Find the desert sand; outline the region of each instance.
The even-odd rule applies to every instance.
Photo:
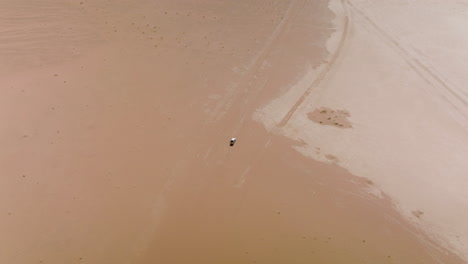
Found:
[[[466,263],[468,256],[467,194],[468,156],[466,69],[468,60],[466,28],[468,5],[461,1],[360,1],[264,0],[242,1],[184,0],[94,0],[60,1],[3,0],[0,16],[0,263],[136,263],[205,263]],[[238,138],[234,147],[229,146],[230,137]]]

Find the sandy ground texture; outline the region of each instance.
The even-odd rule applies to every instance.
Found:
[[[468,36],[465,31],[468,26],[468,1],[371,1],[351,0],[344,2],[344,12],[349,20],[336,51],[328,64],[317,73],[306,71],[291,90],[260,109],[255,115],[269,130],[302,142],[296,149],[305,155],[326,162],[338,164],[354,174],[368,178],[382,191],[391,197],[402,214],[422,228],[435,240],[468,260],[468,212],[463,209],[468,207],[468,80],[465,72],[468,67]],[[336,113],[344,110],[347,115],[329,115],[332,110]]]
[[[2,0],[0,17],[0,263],[110,263],[115,264],[264,263],[465,263],[466,218],[463,172],[467,172],[463,159],[467,157],[466,116],[463,68],[466,56],[463,34],[467,6],[460,2],[431,2],[425,7],[421,1],[386,1],[385,5],[372,1],[264,0],[240,1],[193,0],[75,0]],[[238,139],[235,147],[228,147],[231,136]]]

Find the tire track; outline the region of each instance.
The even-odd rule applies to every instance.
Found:
[[[245,100],[243,100],[241,109],[242,113],[241,116],[242,116],[241,120],[235,127],[233,131],[234,134],[237,134],[242,127],[244,123],[252,113],[244,107],[251,101],[255,101],[260,93],[265,88],[267,84],[270,80],[271,74],[269,71],[266,71],[266,75],[262,78],[260,78],[261,82],[254,86],[259,88],[249,92],[249,96],[245,96]],[[289,19],[289,23],[285,24],[280,34],[275,37],[275,42],[278,42],[285,38],[295,23],[297,19],[296,15],[299,11],[303,10],[307,3],[307,0],[297,0],[296,3],[295,10],[293,11],[293,15],[290,15],[291,19]],[[256,72],[261,72],[262,66],[263,68],[263,63],[267,61],[267,57],[268,53],[265,53],[265,55],[259,63],[262,62]],[[271,44],[270,50],[274,48],[274,44]]]
[[[337,60],[341,54],[347,38],[349,31],[349,15],[345,15],[345,22],[343,32],[340,41],[336,50],[330,60],[325,66],[325,67],[316,78],[309,87],[296,102],[288,112],[283,118],[277,125],[279,127],[284,127],[289,121],[294,114],[300,106],[305,100],[311,92],[325,77],[335,64]],[[347,14],[346,9],[345,1],[342,1],[343,8]]]
[[[443,76],[439,76],[438,72],[434,69],[432,70],[430,66],[425,64],[404,47],[392,36],[378,25],[367,15],[355,5],[349,2],[349,6],[358,14],[373,28],[384,38],[385,42],[395,49],[400,54],[402,58],[411,68],[415,72],[424,80],[433,87],[434,87],[440,98],[455,112],[464,119],[463,124],[468,120],[468,116],[465,109],[468,108],[468,100],[456,92],[457,88],[450,84],[449,82],[445,81]],[[440,88],[436,89],[438,85]],[[460,106],[463,107],[461,110]],[[449,93],[444,93],[444,91]]]
[[[291,15],[293,8],[297,6],[298,0],[291,2],[282,20],[278,24],[262,48],[252,60],[249,65],[246,66],[247,72],[240,83],[243,83],[249,80],[252,75],[257,72],[261,69],[262,65],[266,58],[273,45],[276,41],[285,32],[287,25],[292,24],[288,21],[295,17]],[[219,109],[215,110],[215,112],[219,112],[213,120],[218,121],[224,117],[224,116],[231,107],[235,101],[236,96],[239,92],[238,88],[240,85],[239,83],[231,86],[230,90],[226,96],[227,102],[222,104],[224,106],[221,110]]]

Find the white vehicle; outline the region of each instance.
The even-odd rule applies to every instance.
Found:
[[[235,143],[237,139],[236,138],[232,138],[230,141],[230,145],[231,147],[234,146]]]

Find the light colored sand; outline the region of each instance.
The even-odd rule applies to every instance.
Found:
[[[348,25],[339,1],[276,0],[234,1],[194,0],[128,1],[3,0],[0,12],[0,198],[0,263],[18,264],[29,263],[135,263],[140,264],[237,263],[464,263],[460,259],[400,215],[390,198],[369,180],[353,175],[335,164],[346,165],[342,153],[316,149],[334,164],[315,161],[296,151],[293,147],[307,153],[305,144],[309,139],[293,141],[265,130],[261,124],[251,118],[258,109],[284,93],[291,97],[269,111],[270,119],[279,122],[297,99],[327,66],[325,62],[342,58],[332,54],[344,44],[340,40]],[[330,104],[329,108],[350,110],[353,133],[365,133],[357,130],[354,110]],[[295,113],[285,123],[287,128],[298,125]],[[431,215],[425,208],[414,208],[425,212],[416,214],[423,221]],[[295,104],[301,114],[310,97],[304,97],[304,104]],[[234,148],[228,147],[231,136],[238,139]],[[350,100],[364,99],[349,95]]]
[[[305,155],[326,162],[333,162],[325,154],[333,155],[339,160],[338,164],[348,169],[355,174],[369,178],[382,190],[395,200],[401,212],[426,230],[435,238],[468,259],[468,213],[465,209],[468,205],[468,92],[468,81],[465,72],[468,67],[468,36],[465,31],[468,26],[468,7],[464,1],[365,1],[351,0],[345,5],[350,21],[342,47],[338,51],[338,58],[330,63],[319,80],[313,78],[313,71],[307,74],[285,95],[276,99],[258,111],[255,116],[273,131],[305,143],[295,148]],[[352,129],[345,129],[317,124],[308,118],[308,114],[321,107],[349,110]]]

